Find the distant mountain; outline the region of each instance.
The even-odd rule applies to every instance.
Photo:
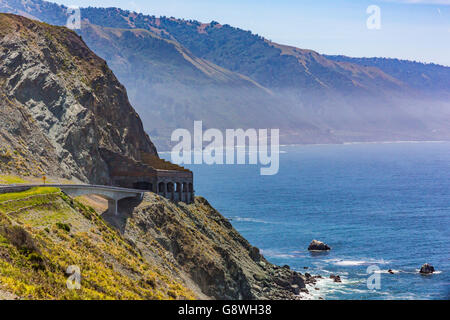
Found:
[[[80,33],[92,49],[107,60],[110,66],[129,90],[130,99],[149,129],[152,137],[159,145],[166,146],[172,131],[177,128],[192,128],[194,120],[203,120],[206,126],[217,128],[233,128],[237,125],[244,128],[255,127],[276,127],[281,126],[287,130],[295,130],[299,128],[310,131],[311,139],[324,134],[317,128],[303,121],[300,116],[293,113],[289,114],[289,104],[269,90],[247,77],[220,67],[208,61],[195,56],[176,41],[164,39],[155,33],[144,29],[128,29],[106,28],[84,22]]]
[[[129,91],[131,101],[143,118],[145,127],[160,146],[168,147],[170,132],[177,127],[190,128],[194,120],[204,120],[206,127],[230,128],[245,127],[280,127],[283,143],[322,143],[352,141],[409,140],[439,140],[450,139],[450,111],[449,94],[450,68],[436,65],[427,65],[390,59],[361,59],[325,56],[316,52],[277,44],[250,32],[215,22],[206,24],[195,21],[145,15],[115,8],[82,8],[83,28],[79,32],[90,47],[106,60]],[[52,24],[65,24],[67,17],[66,8],[38,0],[21,1],[0,0],[0,10],[29,15]]]
[[[383,58],[353,58],[340,55],[338,56],[334,56],[326,55],[325,57],[328,59],[339,62],[346,62],[365,67],[373,67],[377,68],[408,85],[411,88],[417,89],[423,92],[439,92],[448,96],[450,95],[450,68],[436,64],[430,63],[427,64],[423,63],[404,60]]]

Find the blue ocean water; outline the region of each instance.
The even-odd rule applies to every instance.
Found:
[[[335,284],[329,279],[318,282],[319,291],[313,290],[316,298],[335,299],[449,299],[450,288],[450,142],[420,143],[399,143],[287,146],[281,148],[279,174],[274,176],[260,176],[258,166],[223,166],[193,165],[188,167],[194,171],[196,194],[204,196],[225,216],[230,219],[235,228],[254,245],[260,248],[268,260],[279,265],[287,264],[298,271],[319,274],[328,278],[331,273],[340,275],[343,280],[343,284]],[[368,267],[374,265],[379,266],[381,289],[369,290],[367,286]],[[308,244],[314,239],[324,241],[333,248],[329,253],[314,255],[307,251]],[[438,272],[429,276],[423,276],[418,273],[420,266],[426,262],[434,265]],[[386,273],[389,268],[395,271],[394,275]]]

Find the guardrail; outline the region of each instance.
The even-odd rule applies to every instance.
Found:
[[[118,201],[127,198],[141,196],[148,191],[144,190],[132,189],[110,186],[92,185],[58,184],[15,184],[17,185],[0,186],[0,193],[9,193],[26,191],[32,188],[41,187],[57,188],[62,190],[65,193],[71,196],[79,196],[89,194],[97,194],[107,199],[109,211],[117,215],[118,213]]]
[[[12,184],[10,185],[0,185],[0,193],[20,192],[29,190],[30,188],[41,187],[57,188],[64,189],[75,188],[98,189],[112,191],[134,193],[144,193],[149,191],[147,190],[143,190],[124,188],[111,186],[97,185],[72,184]]]
[[[33,187],[27,186],[0,186],[0,194],[10,193],[21,192],[27,191]]]

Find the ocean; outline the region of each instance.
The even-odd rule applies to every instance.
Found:
[[[287,265],[301,273],[320,274],[325,278],[317,283],[318,290],[311,289],[314,298],[335,299],[449,299],[450,292],[450,142],[400,142],[396,143],[378,143],[330,145],[282,146],[280,152],[280,172],[274,176],[261,176],[257,165],[187,165],[194,172],[196,194],[203,196],[226,217],[230,219],[233,225],[249,242],[258,247],[270,262],[280,265]],[[331,251],[321,254],[312,254],[306,250],[313,238],[322,241],[332,247]],[[372,274],[367,271],[374,266],[380,270],[375,273],[380,284],[379,288],[369,289],[367,283]],[[438,270],[434,275],[424,276],[417,272],[424,263],[431,263]],[[335,283],[328,277],[332,274],[341,276],[343,283]],[[396,274],[388,274],[387,269],[393,269]],[[170,154],[161,154],[166,158],[170,159]]]

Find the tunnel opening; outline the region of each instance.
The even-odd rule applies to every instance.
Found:
[[[138,182],[133,184],[133,188],[139,190],[144,190],[153,191],[153,185],[152,183],[141,181],[143,182]]]

